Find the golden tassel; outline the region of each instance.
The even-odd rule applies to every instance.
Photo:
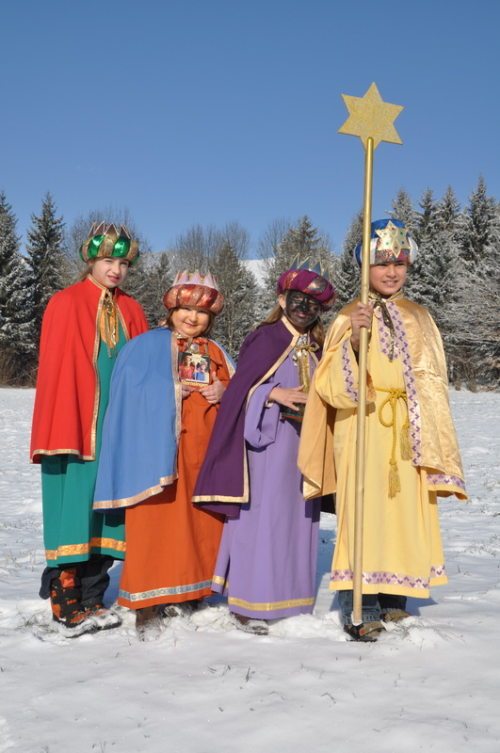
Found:
[[[397,436],[397,400],[403,400],[407,410],[407,396],[404,390],[397,388],[374,388],[378,391],[387,393],[387,397],[380,405],[378,411],[379,422],[385,427],[392,428],[392,444],[390,461],[389,480],[389,498],[395,497],[397,493],[401,491],[401,484],[396,460]],[[406,413],[406,417],[399,433],[399,439],[401,458],[403,460],[411,460],[411,447],[410,442],[408,413]],[[389,421],[384,420],[383,412],[387,405],[390,407],[391,415]]]
[[[297,363],[299,374],[299,379],[300,385],[305,393],[309,393],[310,383],[310,373],[309,354],[307,350],[301,349],[297,354]]]
[[[401,486],[400,479],[398,471],[397,463],[391,460],[390,462],[389,479],[389,487],[388,494],[389,498],[394,498],[401,490]]]
[[[411,460],[411,452],[410,437],[409,433],[410,427],[408,417],[401,428],[400,435],[400,448],[401,456],[402,460]]]
[[[118,319],[116,307],[113,297],[109,290],[104,293],[99,326],[101,338],[106,345],[109,357],[113,355],[118,341]]]

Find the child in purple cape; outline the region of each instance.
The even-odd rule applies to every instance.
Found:
[[[285,271],[277,281],[278,302],[266,320],[246,338],[241,349],[236,372],[224,396],[207,455],[195,489],[194,501],[227,514],[212,585],[214,591],[227,594],[229,608],[239,628],[259,634],[268,633],[268,620],[312,612],[314,604],[320,501],[304,502],[301,473],[296,466],[302,415],[310,379],[319,359],[324,336],[319,314],[332,306],[335,294],[333,287],[319,272],[303,267]]]

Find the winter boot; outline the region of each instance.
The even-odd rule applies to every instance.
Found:
[[[86,611],[82,610],[80,599],[80,587],[76,567],[61,570],[57,576],[52,579],[50,586],[50,597],[53,620],[59,624],[74,631],[79,635],[85,632],[94,632],[97,628],[96,624],[91,618]]]
[[[158,606],[140,608],[136,612],[136,628],[138,639],[144,642],[157,640],[161,635],[164,630],[164,625]]]
[[[85,611],[87,615],[91,616],[95,622],[98,630],[105,630],[119,627],[122,623],[121,617],[112,609],[107,608],[102,604],[96,604],[90,607],[87,607]]]
[[[161,617],[166,620],[179,617],[189,618],[194,612],[198,611],[203,601],[202,599],[197,599],[193,600],[189,600],[182,602],[166,604],[159,607],[159,612]]]
[[[239,630],[256,635],[267,635],[269,632],[268,622],[266,620],[251,618],[235,613],[229,613],[233,622]]]

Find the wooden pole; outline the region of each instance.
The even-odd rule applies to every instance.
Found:
[[[353,606],[352,621],[354,625],[360,625],[362,621],[362,586],[363,564],[363,516],[365,461],[365,437],[368,334],[367,328],[363,327],[360,332],[359,356],[358,361],[359,371],[356,456],[354,558],[353,569]],[[365,170],[362,255],[360,297],[362,304],[368,304],[371,227],[374,138],[369,137],[366,144],[365,155]]]
[[[394,126],[394,122],[404,107],[383,101],[375,83],[372,84],[362,98],[342,94],[349,116],[339,130],[342,134],[358,136],[362,140],[365,150],[365,170],[361,283],[360,299],[363,304],[368,304],[371,221],[373,169],[373,153],[381,141],[402,144],[401,140]],[[362,622],[363,533],[363,515],[365,460],[365,440],[366,406],[368,330],[361,327],[358,362],[359,371],[355,491],[355,517],[353,579],[353,604],[352,623],[359,626]]]

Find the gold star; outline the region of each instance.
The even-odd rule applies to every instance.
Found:
[[[384,229],[379,229],[375,231],[381,240],[376,248],[382,251],[390,251],[395,257],[399,256],[401,252],[410,250],[406,229],[395,226],[390,220]]]
[[[402,142],[394,126],[394,122],[404,107],[393,104],[387,103],[382,100],[376,84],[373,82],[362,98],[342,94],[349,116],[339,130],[339,133],[359,136],[366,148],[368,138],[372,137],[374,141],[374,150],[381,141],[401,144]]]

